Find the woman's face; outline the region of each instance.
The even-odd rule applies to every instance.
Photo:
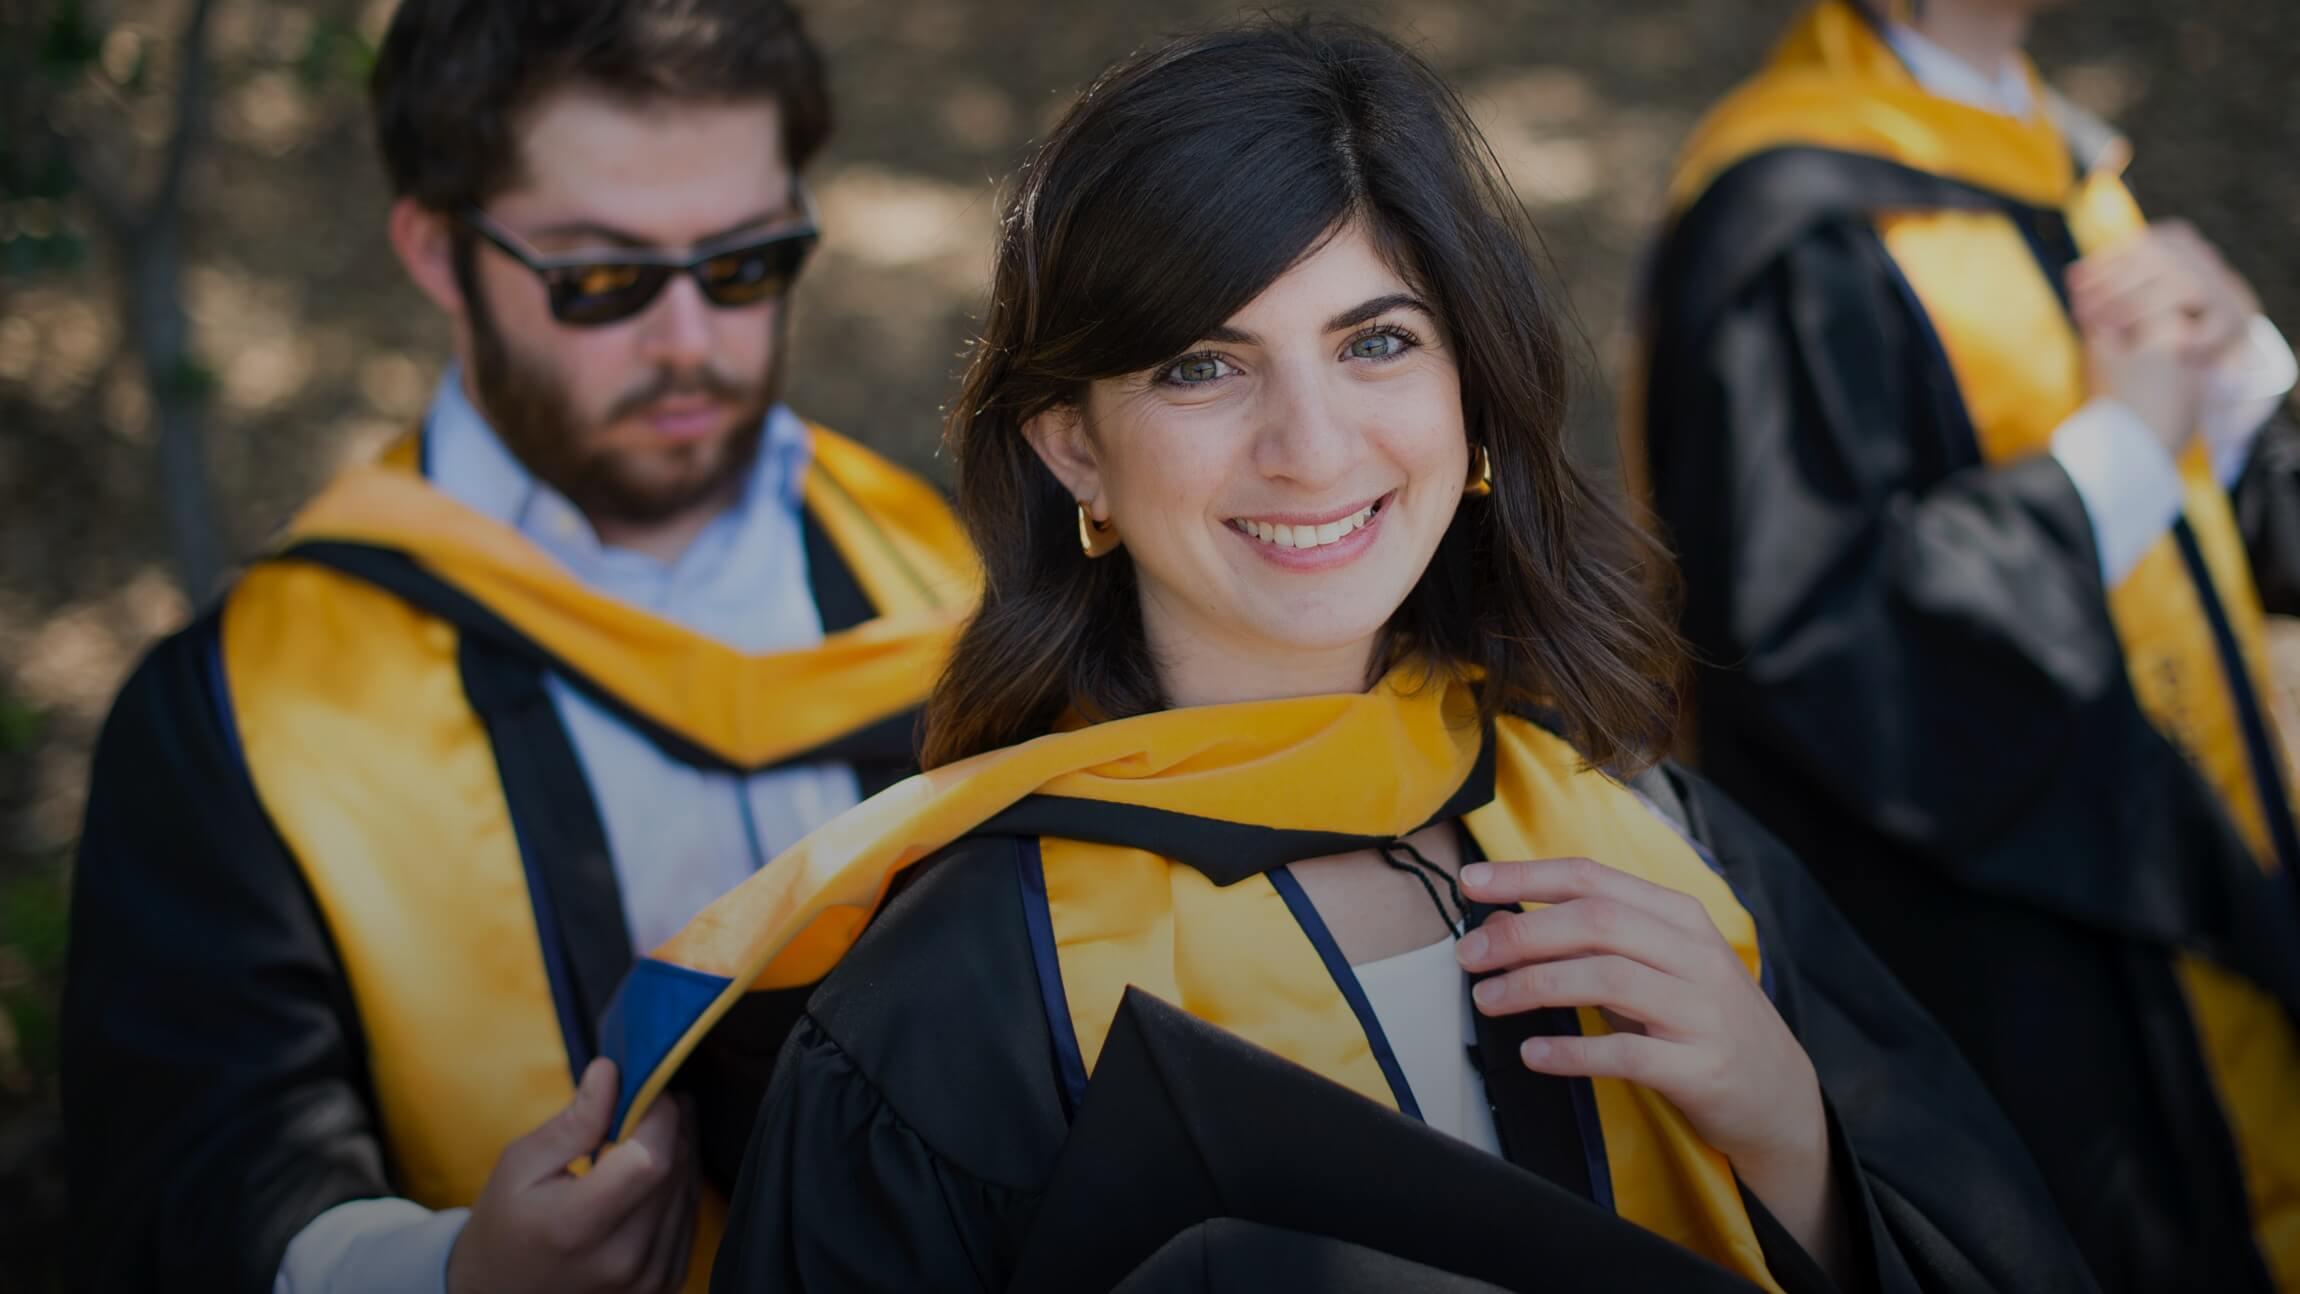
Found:
[[[1213,333],[1159,369],[1093,383],[1081,409],[1056,410],[1034,421],[1028,431],[1043,458],[1095,517],[1112,523],[1137,568],[1147,633],[1171,697],[1184,704],[1267,695],[1360,689],[1375,636],[1421,577],[1463,497],[1468,461],[1456,360],[1434,314],[1358,227],[1345,226]]]

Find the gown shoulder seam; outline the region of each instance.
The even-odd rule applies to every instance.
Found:
[[[1016,1195],[1035,1197],[1042,1192],[1042,1186],[1020,1184],[1002,1181],[969,1167],[938,1145],[917,1123],[906,1116],[886,1091],[864,1067],[860,1059],[843,1045],[824,1022],[810,1010],[801,1016],[804,1022],[816,1039],[799,1039],[800,1045],[811,1050],[826,1049],[833,1054],[838,1065],[867,1090],[871,1100],[884,1116],[918,1144],[940,1170],[958,1175],[983,1188]]]

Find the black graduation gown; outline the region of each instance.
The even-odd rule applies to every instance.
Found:
[[[1880,210],[2009,209],[2056,284],[2075,250],[2059,217],[1876,159],[1788,147],[1727,171],[1676,225],[1654,269],[1644,436],[1653,505],[1683,566],[1685,629],[1698,655],[1698,764],[1804,859],[1863,936],[1963,1047],[2028,1140],[2081,1247],[2111,1289],[2266,1290],[2235,1155],[2173,971],[2172,949],[2197,950],[2300,1007],[2300,914],[2290,876],[2265,878],[2208,786],[2141,712],[2111,622],[2090,522],[2070,478],[2050,456],[1985,465],[1941,348],[1870,222]],[[2236,496],[2269,610],[2300,612],[2300,432],[2280,419],[2264,432]]]
[[[1507,1061],[1489,1068],[1488,1092],[1513,1163],[1479,1152],[1139,994],[1130,995],[1076,1112],[1069,1110],[1033,964],[1018,878],[1037,839],[985,834],[964,838],[919,868],[811,1000],[775,1071],[731,1209],[714,1290],[1301,1289],[1747,1289],[1740,1279],[1592,1204],[1584,1150],[1564,1086],[1517,1066],[1513,1041],[1531,1031],[1527,1016],[1480,1022],[1480,1051]],[[1837,1180],[1857,1253],[1857,1287],[1890,1290],[2091,1289],[2016,1138],[1948,1044],[1856,941],[1791,857],[1719,794],[1675,772],[1643,782],[1658,802],[1675,804],[1757,922],[1777,1004],[1814,1059],[1833,1118]],[[1770,1269],[1791,1291],[1828,1287],[1795,1242],[1750,1198]],[[1193,847],[1228,862],[1269,849],[1266,830],[1193,820]],[[1065,828],[1121,844],[1140,823],[1074,808]]]
[[[69,1274],[76,1289],[112,1291],[170,1288],[268,1293],[289,1241],[318,1215],[340,1203],[396,1193],[381,1141],[362,1028],[342,964],[301,869],[266,817],[222,715],[216,611],[151,650],[117,698],[99,742],[75,876],[62,1026],[62,1090],[70,1209]],[[551,664],[468,599],[386,553],[302,551],[399,594],[464,630],[463,685],[493,738],[505,794],[558,928],[541,933],[565,952],[569,1063],[578,1070],[594,1045],[590,1030],[632,957],[620,895],[589,783],[542,681]],[[687,1075],[713,1146],[740,1146],[756,1104],[755,1060],[735,1040],[772,1052],[803,997],[757,1003],[726,1047],[699,1056]],[[876,614],[827,537],[808,519],[809,572],[826,630],[845,628]],[[866,795],[912,771],[907,724],[896,741],[853,760]],[[736,1162],[730,1154],[708,1164],[721,1189],[731,1187]]]

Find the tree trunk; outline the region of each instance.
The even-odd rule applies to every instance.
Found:
[[[178,581],[193,606],[203,603],[218,590],[226,566],[206,473],[204,430],[208,387],[189,354],[187,321],[181,299],[181,232],[175,205],[153,211],[134,243],[125,247],[124,313],[130,324],[148,395],[156,446],[157,484]]]
[[[205,131],[208,66],[206,35],[214,0],[194,0],[179,45],[184,60],[175,94],[175,118],[153,194],[141,210],[122,211],[116,198],[112,234],[123,267],[122,308],[146,384],[156,445],[157,483],[177,576],[188,599],[197,606],[217,592],[226,564],[206,474],[204,426],[210,384],[190,355],[188,320],[182,302],[182,196],[188,171]]]

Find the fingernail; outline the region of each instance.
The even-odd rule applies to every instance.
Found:
[[[1462,937],[1457,945],[1457,959],[1464,962],[1472,962],[1483,958],[1487,951],[1489,939],[1482,929],[1471,931]]]
[[[1530,1038],[1521,1043],[1521,1058],[1529,1065],[1538,1065],[1547,1059],[1550,1053],[1551,1045],[1547,1039],[1539,1038]]]
[[[1467,865],[1462,868],[1459,875],[1461,882],[1466,886],[1483,886],[1491,880],[1492,869],[1489,864],[1480,862]]]
[[[1472,996],[1479,1005],[1490,1007],[1498,1004],[1503,992],[1503,985],[1497,977],[1477,982],[1472,989]]]

